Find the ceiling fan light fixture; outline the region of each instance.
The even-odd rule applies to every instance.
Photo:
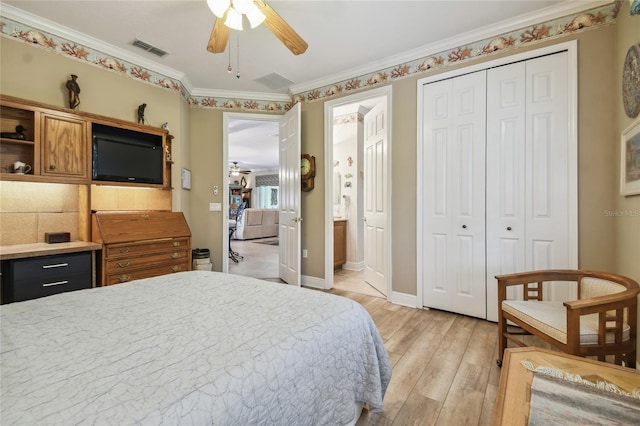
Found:
[[[233,0],[232,3],[233,3],[233,7],[241,14],[247,14],[250,8],[254,5],[253,0]]]
[[[245,14],[250,23],[252,29],[258,26],[266,19],[266,15],[252,2],[249,8]]]
[[[233,176],[239,176],[240,174],[240,167],[237,166],[237,162],[233,162],[234,165],[230,168],[232,177]]]
[[[227,17],[224,23],[229,28],[240,31],[242,30],[242,14],[237,11],[234,7],[230,7],[227,12]]]
[[[222,18],[227,10],[231,4],[231,0],[207,0],[207,4],[210,9],[214,14],[217,18]]]

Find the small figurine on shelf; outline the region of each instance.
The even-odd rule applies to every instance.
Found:
[[[71,79],[66,82],[66,87],[69,92],[69,109],[75,109],[79,106],[80,102],[79,93],[80,95],[80,88],[77,82],[78,75],[71,74]]]
[[[168,127],[168,122],[164,122],[161,126],[161,128],[165,130],[170,131]]]
[[[16,132],[1,132],[0,137],[5,138],[23,140],[27,139],[26,138],[23,132],[26,130],[22,125],[17,125],[15,128]]]
[[[147,105],[148,104],[144,103],[138,106],[137,115],[137,122],[143,124],[145,124],[145,119],[144,115],[145,113],[145,109]]]

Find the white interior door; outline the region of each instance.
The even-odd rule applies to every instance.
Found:
[[[279,192],[280,196],[279,211],[279,277],[289,285],[301,286],[301,243],[300,180],[300,134],[301,112],[300,104],[295,104],[280,120],[280,129],[279,136],[280,140],[279,151],[280,172],[279,177]]]
[[[423,85],[424,112],[423,157],[422,162],[424,166],[422,206],[424,224],[422,238],[423,266],[423,305],[436,308],[482,318],[486,316],[485,260],[485,134],[486,112],[486,71],[481,71],[450,79]]]
[[[387,259],[388,233],[386,228],[387,224],[387,186],[388,138],[386,102],[381,102],[365,115],[364,120],[365,133],[364,138],[364,230],[364,280],[386,296],[388,292],[387,287]]]

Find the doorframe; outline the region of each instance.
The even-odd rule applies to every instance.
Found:
[[[223,124],[222,163],[223,179],[224,184],[221,189],[223,192],[223,203],[222,207],[223,211],[221,216],[223,235],[221,246],[222,260],[222,273],[229,273],[229,243],[228,234],[229,206],[229,160],[228,156],[229,134],[228,129],[230,120],[235,119],[259,121],[270,121],[279,122],[282,116],[281,115],[249,113],[229,112],[223,112]]]
[[[388,232],[388,238],[386,242],[386,248],[387,258],[385,259],[387,300],[390,300],[392,289],[392,242],[393,238],[392,229],[392,167],[392,85],[373,89],[324,103],[324,153],[325,163],[324,172],[325,198],[324,202],[325,208],[325,257],[324,280],[324,289],[332,289],[334,281],[333,248],[334,243],[333,232],[333,136],[333,110],[338,107],[363,101],[369,99],[382,97],[386,98],[387,113],[385,118],[388,131],[387,148],[387,173],[388,179],[387,183],[386,206],[387,216],[385,225]]]
[[[417,183],[416,194],[416,285],[416,308],[424,308],[423,297],[424,293],[423,266],[420,260],[423,256],[422,244],[423,226],[422,194],[421,187],[424,171],[421,160],[423,153],[423,104],[424,100],[422,86],[426,84],[508,64],[566,51],[568,55],[568,86],[567,90],[568,102],[568,142],[569,158],[573,160],[568,163],[570,196],[568,207],[569,217],[578,217],[578,91],[577,39],[537,49],[450,71],[419,79],[416,86],[417,94],[417,136],[416,179]],[[569,247],[568,259],[570,263],[578,268],[578,220],[574,220],[568,231]]]

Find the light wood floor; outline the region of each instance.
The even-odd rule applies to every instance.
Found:
[[[375,414],[364,411],[357,425],[487,425],[491,423],[500,373],[495,361],[497,357],[497,324],[443,311],[415,309],[393,304],[380,297],[343,290],[345,288],[358,289],[349,282],[354,280],[354,274],[339,272],[333,275],[335,288],[331,292],[357,301],[367,309],[378,328],[393,364],[392,378],[384,399],[383,412]],[[232,248],[245,255],[245,259],[237,264],[230,262],[230,273],[269,279],[277,276],[277,246],[270,246],[247,241],[232,241]]]

